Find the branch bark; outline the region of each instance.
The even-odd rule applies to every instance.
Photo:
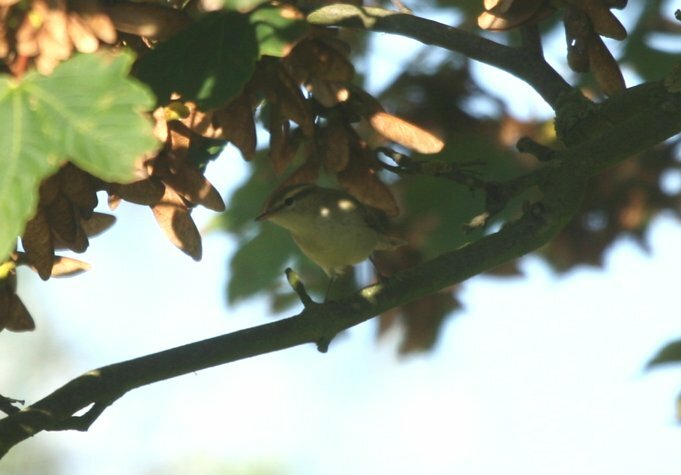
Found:
[[[395,34],[411,38],[428,45],[438,46],[464,55],[470,58],[493,66],[510,73],[530,84],[554,110],[558,108],[561,95],[572,91],[571,87],[544,59],[538,47],[514,48],[497,43],[454,27],[416,16],[374,7],[361,7],[345,4],[337,4],[320,8],[307,16],[308,22],[322,26],[341,26],[364,29],[371,31]]]

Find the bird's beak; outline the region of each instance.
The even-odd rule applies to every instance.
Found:
[[[259,215],[254,218],[255,221],[261,221],[267,219],[272,212],[272,210],[271,209],[267,209]]]

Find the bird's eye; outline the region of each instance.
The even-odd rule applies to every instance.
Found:
[[[293,205],[294,201],[294,199],[290,197],[289,197],[284,200],[284,204],[285,206],[289,206]]]

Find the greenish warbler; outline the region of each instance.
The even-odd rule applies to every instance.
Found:
[[[282,188],[269,199],[262,214],[255,220],[268,220],[290,231],[294,240],[304,254],[324,270],[331,279],[342,272],[343,267],[356,264],[368,258],[376,250],[393,250],[407,243],[401,239],[387,235],[380,228],[380,211],[365,205],[349,194],[337,189],[325,188],[310,184],[298,184]]]

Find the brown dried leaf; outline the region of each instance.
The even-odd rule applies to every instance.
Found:
[[[52,270],[52,277],[61,277],[74,276],[84,272],[90,270],[91,266],[87,263],[73,258],[62,256],[55,256],[55,261]]]
[[[62,191],[68,198],[79,210],[83,215],[87,216],[91,215],[98,202],[94,178],[84,171],[69,163],[59,171],[58,175]]]
[[[207,112],[197,109],[196,104],[189,102],[183,104],[187,109],[189,113],[178,119],[191,130],[203,136],[213,138],[220,136],[219,131],[213,125],[213,112],[211,111]],[[166,119],[170,121],[171,119],[168,113],[171,109],[170,107],[166,107]],[[177,111],[177,107],[173,110]]]
[[[283,189],[284,187],[297,184],[308,183],[314,183],[317,179],[319,175],[319,163],[315,160],[310,158],[301,165],[278,186],[277,190]]]
[[[624,40],[627,36],[627,32],[625,28],[615,16],[603,2],[599,0],[572,0],[572,3],[578,8],[587,14],[591,22],[596,33],[600,35],[619,40]]]
[[[565,9],[564,23],[566,38],[568,64],[573,71],[580,72],[587,72],[589,69],[589,61],[588,46],[595,35],[587,16],[580,10],[568,4]]]
[[[84,53],[92,53],[98,50],[99,45],[99,41],[94,33],[90,29],[82,18],[77,14],[72,12],[68,14],[67,25],[69,37],[77,51]]]
[[[35,216],[26,224],[26,227],[21,239],[24,250],[30,263],[37,271],[41,279],[45,280],[49,279],[53,265],[54,259],[54,249],[51,231],[45,214],[43,210],[39,209]]]
[[[46,179],[42,181],[39,189],[40,199],[40,205],[46,205],[52,202],[56,198],[60,191],[60,183],[59,178],[57,174],[55,174]]]
[[[366,159],[371,159],[370,155],[371,153],[367,148],[360,151],[353,151],[353,158],[345,169],[337,174],[337,178],[340,184],[351,194],[365,204],[382,211],[390,217],[398,216],[399,212],[396,200],[389,188],[376,176],[375,170],[369,167],[366,162]],[[363,162],[357,159],[361,154],[369,154]]]
[[[8,309],[8,315],[4,325],[7,330],[18,332],[35,330],[35,323],[29,312],[21,300],[16,294],[12,294],[9,298]]]
[[[8,321],[9,321],[11,308],[10,307],[12,299],[13,293],[4,291],[0,285],[0,332],[5,328]]]
[[[164,194],[165,186],[157,177],[152,177],[143,180],[123,185],[115,184],[110,184],[110,192],[126,201],[137,204],[146,205],[150,206],[155,204],[160,201]]]
[[[184,166],[185,164],[192,138],[196,134],[181,122],[177,121],[172,121],[168,123],[168,138],[171,144],[170,150],[167,148],[156,157],[154,167],[155,169],[162,165],[167,166],[173,169],[178,169]]]
[[[435,343],[445,318],[455,310],[461,307],[461,303],[449,292],[438,292],[412,302],[402,307],[403,321],[405,328],[405,334],[399,349],[400,354],[406,354],[429,350]]]
[[[588,48],[590,68],[597,82],[601,88],[608,96],[612,96],[626,89],[626,87],[623,76],[618,64],[602,40],[598,35],[594,35],[593,41],[590,42]]]
[[[54,232],[60,240],[69,243],[73,242],[76,238],[78,221],[74,207],[65,194],[59,193],[55,199],[48,206],[44,208],[47,221]]]
[[[513,2],[513,6],[509,10],[504,13],[498,14],[486,11],[481,13],[478,17],[477,21],[478,25],[481,29],[493,31],[502,31],[512,29],[527,24],[535,23],[551,15],[554,11],[552,8],[544,4],[538,6],[533,2],[527,2]],[[515,5],[516,3],[521,4],[516,9]]]
[[[298,124],[306,136],[312,136],[314,129],[314,116],[307,101],[303,95],[300,87],[283,67],[279,66],[275,68],[271,68],[267,83],[266,93],[268,101],[279,106],[281,115]]]
[[[69,0],[69,9],[73,12],[77,12],[89,30],[95,34],[98,39],[106,43],[112,44],[117,41],[117,35],[116,30],[111,20],[107,14],[102,11],[101,3],[96,0]]]
[[[233,143],[240,151],[245,160],[250,160],[254,157],[257,144],[256,134],[256,130],[251,101],[247,94],[243,93],[235,98],[222,108],[214,112],[213,119],[214,126],[220,130],[221,137]]]
[[[40,51],[40,55],[39,59],[44,61],[49,60],[56,63],[60,61],[68,58],[71,54],[73,46],[68,33],[66,12],[63,10],[50,9],[44,17],[44,23],[38,33],[37,38]]]
[[[431,154],[440,152],[444,146],[444,142],[436,136],[405,120],[383,111],[379,111],[368,117],[370,125],[379,133],[390,140],[420,153],[427,154]]]
[[[269,126],[270,138],[270,156],[274,172],[279,176],[284,172],[292,160],[296,151],[290,143],[291,137],[289,130],[290,125],[288,120],[283,117],[279,114],[279,106],[273,105],[270,112],[270,122]]]
[[[296,78],[303,82],[308,80],[311,76],[322,80],[342,82],[348,82],[352,80],[355,72],[352,64],[341,52],[325,43],[316,39],[307,39],[298,44],[284,61],[291,69],[295,71]]]
[[[175,191],[168,187],[166,187],[164,195],[161,201],[153,206],[152,210],[159,225],[170,241],[177,247],[196,261],[201,260],[202,250],[201,236],[190,215],[190,212],[182,199]]]
[[[346,168],[350,157],[349,148],[349,140],[344,126],[340,123],[336,121],[331,121],[327,127],[319,129],[318,134],[318,140],[322,162],[326,170],[332,173],[336,173]]]
[[[57,233],[53,234],[54,249],[69,249],[78,253],[84,253],[89,246],[89,241],[87,235],[82,227],[82,222],[79,222],[76,227],[76,232],[73,240],[67,242],[61,239]]]
[[[110,210],[116,210],[120,204],[122,200],[119,196],[113,194],[109,194],[107,201]]]
[[[116,29],[108,15],[101,12],[96,12],[81,12],[81,16],[89,28],[94,32],[98,39],[108,44],[112,44],[116,43],[118,36]],[[95,3],[86,1],[85,3]]]
[[[312,92],[313,97],[321,104],[326,107],[330,108],[340,103],[347,101],[350,96],[349,90],[342,83],[326,81],[315,78],[311,78],[307,89]]]
[[[225,211],[224,202],[220,194],[198,169],[188,166],[181,169],[176,173],[168,173],[163,175],[162,179],[166,186],[170,186],[172,188],[185,199],[193,204],[199,204],[204,206],[209,209],[219,212]]]
[[[31,23],[28,15],[27,14],[18,29],[15,36],[17,54],[21,56],[31,57],[36,56],[39,52],[39,48],[37,38],[38,31]]]
[[[96,236],[107,230],[114,224],[116,220],[115,216],[104,213],[95,212],[87,219],[82,219],[80,222],[80,227],[84,233],[88,238]]]

